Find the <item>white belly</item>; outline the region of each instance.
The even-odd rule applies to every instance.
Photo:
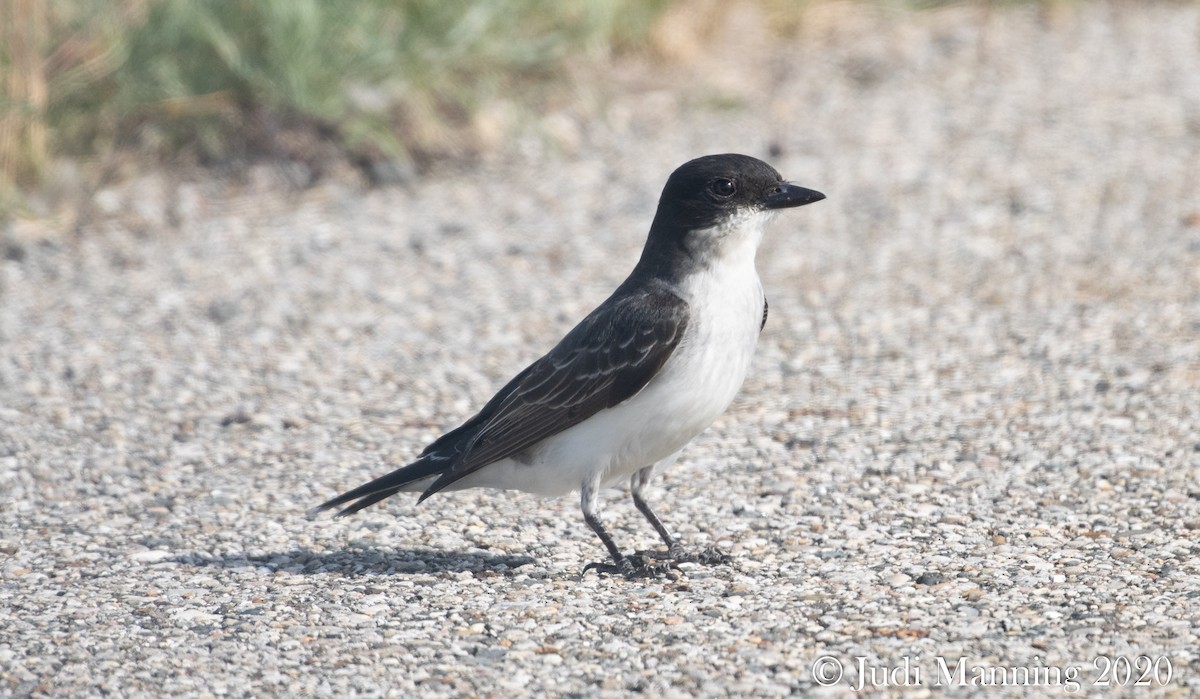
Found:
[[[746,265],[723,269],[724,274],[698,276],[681,292],[689,303],[690,317],[684,337],[662,369],[638,394],[610,409],[600,411],[583,422],[552,437],[527,453],[527,460],[506,459],[487,466],[456,483],[454,487],[491,487],[515,489],[547,495],[559,495],[574,491],[599,472],[604,486],[614,485],[643,468],[670,457],[711,424],[729,406],[747,375],[757,343],[764,304],[762,289],[751,258]]]

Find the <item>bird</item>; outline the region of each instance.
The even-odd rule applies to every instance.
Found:
[[[579,491],[583,519],[606,549],[611,561],[590,563],[583,569],[633,578],[658,576],[681,563],[722,564],[732,560],[717,548],[691,549],[674,536],[647,502],[644,490],[654,474],[674,463],[683,448],[728,408],[746,378],[769,308],[754,261],[767,223],[782,210],[824,200],[823,193],[788,182],[770,165],[752,156],[729,153],[698,157],[679,166],[666,180],[642,253],[626,280],[546,353],[512,378],[473,416],[427,445],[414,461],[310,509],[310,515],[339,507],[338,517],[350,515],[400,492],[419,492],[418,504],[441,491],[480,487],[560,496]],[[633,503],[666,545],[668,559],[623,553],[599,518],[598,503],[600,489],[620,484],[628,478]]]

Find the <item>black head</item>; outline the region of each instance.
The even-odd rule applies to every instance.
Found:
[[[785,182],[776,170],[765,162],[749,156],[737,154],[722,154],[699,157],[682,165],[671,174],[662,192],[646,249],[661,254],[673,249],[694,253],[725,236],[710,234],[715,230],[753,219],[765,220],[771,210],[802,206],[825,198],[822,193]]]
[[[661,195],[656,219],[667,216],[677,225],[690,229],[708,228],[723,223],[728,217],[741,211],[788,208],[815,202],[825,198],[823,194],[785,182],[780,174],[767,163],[749,156],[737,154],[721,154],[701,157],[688,162],[676,169],[669,178]]]

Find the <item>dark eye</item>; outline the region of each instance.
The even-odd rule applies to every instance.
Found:
[[[726,178],[721,178],[713,181],[710,187],[711,191],[718,196],[724,198],[730,197],[737,192],[737,187],[734,181]]]

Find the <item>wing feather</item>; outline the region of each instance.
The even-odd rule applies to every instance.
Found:
[[[476,416],[427,447],[423,454],[453,454],[453,462],[421,496],[422,500],[487,464],[518,454],[543,440],[576,425],[601,410],[612,407],[637,394],[660,369],[681,341],[688,322],[688,304],[668,289],[654,288],[611,298],[581,322],[557,346],[510,381]]]

